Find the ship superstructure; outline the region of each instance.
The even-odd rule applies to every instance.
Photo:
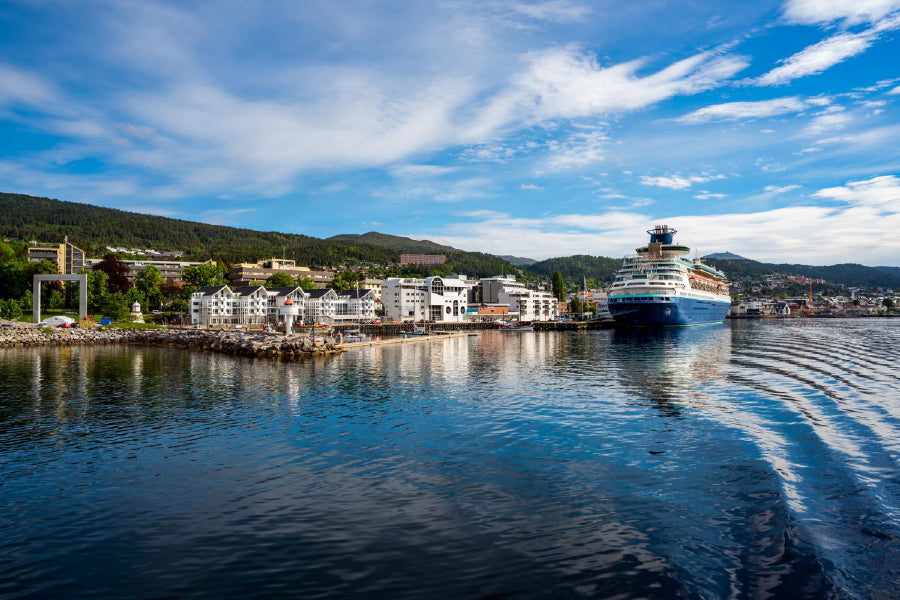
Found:
[[[687,326],[723,322],[730,305],[729,285],[724,273],[704,263],[699,258],[689,259],[690,247],[675,244],[673,240],[676,230],[665,225],[658,225],[647,232],[650,236],[649,245],[636,249],[636,255],[626,257],[609,291],[609,309],[617,324],[656,326]]]

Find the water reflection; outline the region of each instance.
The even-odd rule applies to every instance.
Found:
[[[892,366],[900,354],[895,331],[860,324],[784,324],[778,329],[742,324],[674,330],[502,333],[356,350],[331,359],[292,363],[150,348],[53,348],[0,351],[0,500],[8,511],[0,526],[0,594],[15,597],[222,597],[472,597],[782,597],[875,596],[877,590],[895,589],[900,553],[898,447],[900,382]]]

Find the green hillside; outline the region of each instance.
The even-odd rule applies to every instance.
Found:
[[[409,238],[374,232],[370,232],[363,234],[340,234],[325,239],[329,241],[335,241],[362,244],[392,250],[398,253],[423,254],[431,254],[444,253],[457,250],[451,247],[442,245],[426,240],[414,240]]]
[[[229,263],[284,256],[313,267],[334,266],[348,262],[396,263],[401,252],[420,253],[426,246],[429,252],[440,251],[448,257],[447,264],[433,269],[417,268],[419,274],[444,274],[463,273],[474,276],[487,276],[513,270],[512,265],[492,255],[455,250],[444,246],[375,233],[329,240],[295,234],[269,232],[200,223],[19,194],[0,193],[0,236],[22,241],[61,242],[67,235],[70,242],[86,251],[89,255],[102,254],[104,246],[146,248],[168,251],[185,251],[184,260],[202,261],[212,258]]]
[[[560,271],[566,283],[580,285],[584,277],[595,285],[605,285],[611,283],[622,261],[618,259],[585,255],[576,255],[568,257],[553,258],[537,262],[525,267],[527,272],[549,279],[555,271]]]

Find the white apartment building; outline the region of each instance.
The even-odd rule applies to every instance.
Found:
[[[191,324],[204,326],[232,324],[235,294],[227,285],[202,287],[192,294],[190,306],[191,318]]]
[[[348,323],[372,321],[376,318],[376,297],[373,290],[365,289],[358,290],[354,289],[339,293],[334,303],[334,322],[338,324],[341,323]]]
[[[524,321],[547,321],[559,316],[559,306],[557,300],[550,291],[530,289],[522,282],[518,282],[514,276],[505,275],[481,279],[474,290],[474,301],[488,305],[505,305],[509,307],[509,313],[511,317]]]
[[[243,286],[232,290],[227,285],[202,287],[192,294],[190,305],[191,321],[192,325],[209,326],[236,325],[246,326],[253,325],[278,324],[282,320],[279,316],[279,310],[288,298],[303,311],[307,294],[299,287],[266,289],[262,286]]]
[[[468,281],[461,278],[430,277],[425,279],[405,278],[390,278],[384,281],[381,298],[386,320],[403,322],[420,321],[424,320],[436,322],[461,322],[465,320],[469,285]]]
[[[299,315],[303,315],[304,309],[308,295],[303,289],[298,286],[292,287],[282,287],[266,288],[267,298],[267,309],[266,324],[277,325],[283,323],[284,319],[280,309],[284,306],[286,301],[290,298],[292,304],[299,309]]]
[[[338,296],[333,289],[320,289],[308,290],[303,312],[304,321],[309,324],[332,325],[335,320],[335,306],[338,300]]]
[[[262,286],[244,286],[238,287],[234,290],[234,301],[232,311],[232,323],[244,325],[262,325],[266,323],[268,311],[268,297],[267,290]]]

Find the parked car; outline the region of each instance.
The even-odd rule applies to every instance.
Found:
[[[59,315],[47,318],[39,323],[39,327],[56,327],[67,323],[70,328],[75,322],[75,319],[68,317]]]

